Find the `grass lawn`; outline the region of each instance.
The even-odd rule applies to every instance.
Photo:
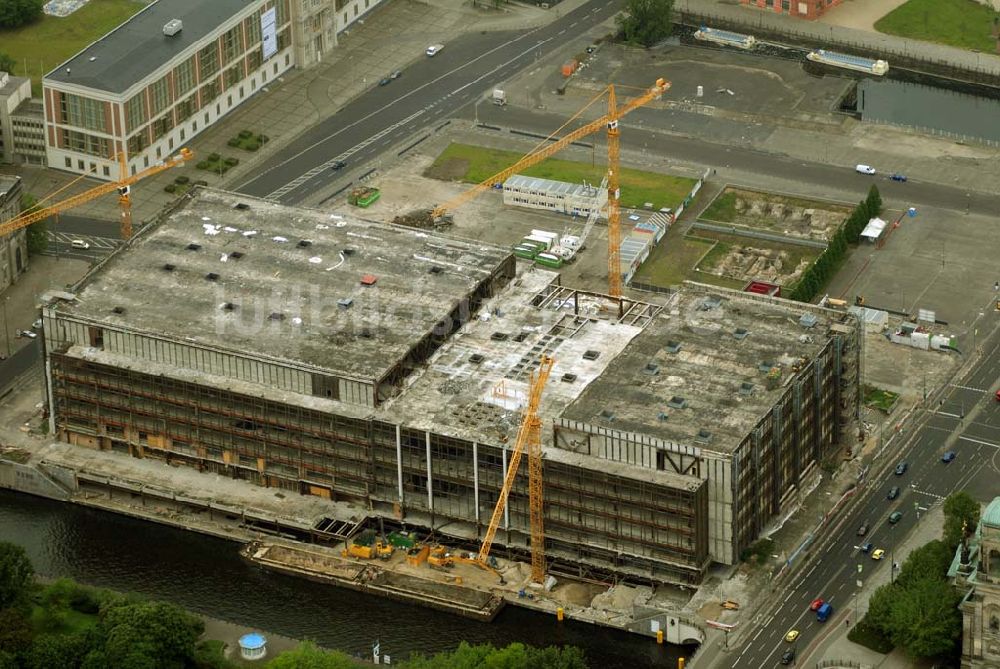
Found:
[[[890,413],[899,398],[898,394],[893,392],[877,388],[866,384],[863,389],[864,395],[864,404],[870,407],[881,411],[886,414]]]
[[[0,51],[12,57],[17,64],[15,76],[31,76],[33,96],[41,96],[41,79],[44,74],[120,24],[143,8],[145,4],[134,0],[92,0],[86,5],[66,18],[59,18],[45,15],[39,21],[16,30],[0,30]]]
[[[685,280],[693,277],[695,265],[712,246],[712,241],[680,236],[676,228],[669,231],[652,251],[648,259],[642,264],[634,278],[635,281],[665,288],[681,284]]]
[[[427,172],[427,177],[478,183],[516,163],[522,157],[519,153],[456,143],[452,143],[437,158]],[[645,202],[651,202],[655,208],[668,207],[676,208],[688,194],[695,183],[694,179],[623,168],[620,177],[622,208],[642,208]],[[603,165],[592,166],[585,163],[550,158],[520,173],[524,175],[575,183],[587,182],[598,185],[606,172]]]
[[[736,217],[736,204],[737,196],[735,192],[727,190],[715,198],[710,205],[702,213],[699,218],[710,221],[731,223]]]
[[[993,53],[995,48],[995,42],[991,35],[991,27],[995,17],[1000,17],[1000,13],[972,0],[910,0],[876,22],[874,28],[883,33],[944,44],[961,48]]]

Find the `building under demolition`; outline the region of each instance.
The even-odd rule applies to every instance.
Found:
[[[516,435],[531,372],[545,353],[556,360],[542,400],[546,549],[552,570],[618,575],[638,580],[696,584],[712,561],[732,564],[770,521],[796,501],[802,484],[824,459],[838,457],[858,410],[861,327],[853,316],[766,297],[698,287],[644,301],[590,293],[563,286],[557,273],[519,266],[509,249],[217,192],[199,191],[94,269],[72,292],[43,309],[52,432],[71,444],[188,466],[267,486],[359,504],[367,514],[425,527],[472,545],[485,532]],[[514,554],[526,551],[529,542],[527,465],[524,461],[496,540]]]

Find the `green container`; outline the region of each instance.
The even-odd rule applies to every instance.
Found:
[[[540,266],[556,269],[560,268],[562,266],[563,262],[561,258],[552,254],[544,253],[540,253],[535,258],[535,263]]]
[[[516,246],[513,251],[515,256],[525,259],[532,260],[536,258],[538,251],[533,246],[525,245]]]

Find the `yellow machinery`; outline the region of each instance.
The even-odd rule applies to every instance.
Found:
[[[428,565],[433,568],[442,569],[451,568],[454,564],[455,560],[450,554],[444,546],[438,545],[429,551],[427,558]]]
[[[526,447],[529,453],[529,498],[531,529],[532,581],[541,584],[545,572],[543,510],[543,494],[541,456],[541,422],[538,412],[542,392],[553,367],[555,359],[543,355],[537,371],[533,372],[530,379],[528,401],[500,493],[478,555],[476,559],[480,566],[493,571],[488,565],[489,553],[517,472],[521,457]]]
[[[555,141],[549,142],[556,134],[550,135],[531,152],[510,167],[497,173],[453,199],[435,208],[431,214],[437,220],[447,212],[503,182],[508,178],[556,153],[573,142],[603,128],[607,128],[608,148],[608,252],[609,294],[614,297],[621,297],[620,246],[621,241],[619,172],[620,156],[620,119],[630,112],[663,95],[670,87],[669,83],[660,77],[645,93],[618,107],[614,86],[610,85],[597,97],[564,124],[563,128],[579,116],[595,101],[606,93],[608,98],[608,113],[572,131]]]
[[[351,541],[341,553],[342,557],[351,557],[365,559],[371,559],[375,558],[387,560],[392,556],[394,549],[393,545],[381,538],[375,536],[374,532],[364,532],[357,538]]]
[[[171,157],[160,163],[131,176],[122,176],[127,174],[127,166],[123,154],[119,154],[119,162],[121,178],[117,181],[105,183],[46,207],[31,209],[0,225],[0,238],[15,231],[115,191],[119,192],[119,202],[121,213],[120,229],[122,238],[128,240],[132,234],[130,186],[140,180],[157,173],[182,164],[193,157],[193,152],[186,148],[182,148],[177,155]]]
[[[418,566],[428,560],[429,548],[426,544],[418,544],[407,549],[406,559],[407,563],[414,566]]]

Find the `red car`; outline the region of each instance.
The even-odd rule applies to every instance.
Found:
[[[1000,391],[999,389],[996,393],[996,399],[999,403],[1000,401]]]
[[[815,612],[824,604],[824,600],[820,598],[816,598],[818,599],[813,600],[809,607],[811,611]]]

